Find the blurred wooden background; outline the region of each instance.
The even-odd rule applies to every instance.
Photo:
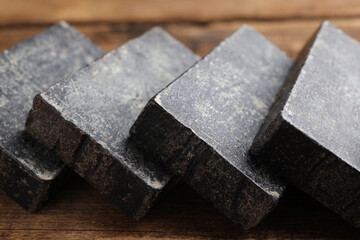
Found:
[[[160,25],[202,57],[227,36],[243,24],[251,25],[294,59],[301,48],[323,19],[329,19],[336,25],[355,38],[360,40],[360,2],[356,0],[303,0],[299,1],[269,0],[144,0],[0,0],[0,47],[1,51],[43,30],[55,22],[62,20],[67,21],[108,51],[141,34],[153,26]],[[245,233],[184,184],[173,189],[144,220],[137,222],[127,218],[78,177],[64,192],[37,214],[28,214],[0,192],[0,238],[9,239],[153,239],[161,238],[168,239],[352,239],[360,239],[360,233],[340,218],[314,201],[299,190],[290,186],[276,209],[257,227]]]

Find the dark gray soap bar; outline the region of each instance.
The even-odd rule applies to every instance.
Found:
[[[32,101],[35,95],[59,81],[68,74],[79,69],[98,58],[104,55],[104,51],[65,22],[61,22],[45,31],[5,51],[0,54],[0,188],[16,202],[28,211],[34,211],[41,207],[48,198],[50,193],[55,190],[66,173],[65,167],[55,156],[45,149],[35,144],[23,131],[27,113],[31,108]]]
[[[252,153],[259,156],[280,174],[297,186],[356,226],[360,227],[360,133],[360,123],[359,119],[360,107],[360,44],[327,21],[321,25],[318,31],[309,42],[297,60],[296,66],[283,88],[267,119],[251,149]]]
[[[137,146],[142,149],[149,158],[162,163],[172,172],[183,176],[185,181],[229,217],[246,229],[256,225],[276,204],[284,189],[284,185],[263,167],[254,165],[248,154],[248,150],[266,115],[292,64],[291,60],[277,48],[258,33],[245,25],[223,42],[208,55],[170,85],[151,99],[135,123],[131,130],[132,137]]]
[[[106,197],[131,217],[138,219],[144,216],[172,178],[163,169],[146,160],[141,153],[132,144],[128,137],[131,126],[142,109],[150,98],[191,66],[199,59],[196,55],[165,32],[159,28],[154,28],[140,37],[125,44],[94,63],[69,77],[36,97],[31,111],[28,116],[26,129],[29,134],[51,149],[80,175],[101,192]]]

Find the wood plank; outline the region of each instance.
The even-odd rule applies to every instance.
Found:
[[[297,54],[311,35],[320,25],[321,20],[294,20],[290,21],[274,21],[270,22],[258,21],[242,21],[216,22],[209,24],[178,23],[158,24],[149,23],[145,24],[115,23],[103,23],[73,24],[76,28],[89,37],[106,50],[109,51],[131,39],[142,34],[144,32],[154,26],[159,25],[166,30],[176,38],[184,43],[202,57],[203,56],[230,34],[243,24],[248,24],[260,32],[281,49],[287,53],[290,57],[295,58]],[[50,25],[38,26],[29,25],[20,27],[16,26],[0,26],[0,51],[10,47],[23,40],[30,37],[39,32],[45,29]],[[334,24],[356,39],[360,40],[360,18],[352,18],[350,19],[339,19],[331,20]]]
[[[323,207],[299,190],[292,188],[287,190],[277,209],[266,218],[260,225],[249,231],[241,231],[237,225],[233,223],[183,183],[170,192],[146,218],[140,221],[134,221],[123,214],[114,206],[106,200],[79,178],[74,181],[72,188],[67,190],[66,194],[60,196],[37,214],[30,214],[24,211],[10,200],[4,194],[0,194],[0,238],[13,239],[85,239],[111,238],[124,239],[154,239],[158,238],[173,239],[209,239],[225,238],[260,239],[292,239],[301,238],[305,239],[324,238],[330,239],[351,237],[356,236],[357,231],[339,217]]]
[[[292,1],[282,0],[260,1],[262,0],[184,0],[180,1],[158,0],[105,0],[101,1],[95,0],[34,0],[30,1],[26,0],[2,0],[0,3],[0,24],[10,24],[49,23],[64,20],[76,22],[102,22],[106,21],[137,22],[150,22],[188,21],[205,22],[219,20],[242,19],[263,19],[311,18],[350,17],[359,16],[360,10],[360,3],[356,0],[345,0],[341,1],[335,0],[296,0]]]

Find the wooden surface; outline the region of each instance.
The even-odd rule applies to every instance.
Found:
[[[183,21],[203,22],[219,20],[246,19],[256,19],[260,20],[269,19],[307,18],[334,17],[355,17],[360,16],[360,6],[358,0],[284,0],[182,0],[180,1],[168,0],[62,0],[0,0],[0,23],[4,24],[25,23],[48,23],[65,19],[78,22],[111,21],[143,22],[147,21],[156,22]]]
[[[161,0],[106,0],[102,1],[68,0],[0,0],[0,50],[3,50],[43,30],[57,20],[67,20],[108,51],[137,36],[153,26],[160,25],[202,57],[232,32],[243,24],[251,25],[286,52],[290,57],[295,58],[301,48],[318,26],[324,17],[330,18],[333,23],[360,41],[360,3],[354,0],[334,1],[311,0],[293,1],[277,0],[271,1],[249,0],[183,0],[179,1]],[[37,214],[30,214],[25,212],[2,193],[0,193],[0,238],[9,239],[152,239],[160,238],[173,239],[360,239],[360,233],[340,218],[313,200],[296,188],[288,188],[277,209],[266,218],[258,227],[246,232],[241,230],[184,184],[175,187],[144,220],[137,222],[128,218],[78,177],[64,192]]]
[[[258,226],[246,232],[239,230],[238,226],[234,224],[184,184],[181,184],[169,192],[145,219],[137,222],[128,218],[80,179],[76,179],[71,187],[37,214],[28,214],[1,193],[0,200],[0,237],[11,239],[141,239],[155,239],[159,238],[170,239],[305,239],[356,239],[358,232],[336,215],[329,211],[300,191],[294,188],[288,188],[277,209]]]

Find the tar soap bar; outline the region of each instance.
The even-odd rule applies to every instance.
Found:
[[[61,22],[45,31],[5,51],[0,54],[0,189],[21,206],[31,212],[41,207],[48,198],[50,193],[55,192],[66,172],[65,167],[53,154],[35,143],[24,134],[24,124],[34,96],[62,79],[67,75],[79,69],[104,55],[104,51],[65,22]]]
[[[241,225],[245,229],[255,226],[276,204],[284,189],[284,185],[263,166],[256,166],[249,156],[248,151],[275,97],[286,77],[292,64],[291,60],[282,52],[257,32],[249,27],[244,26],[223,42],[204,58],[175,81],[151,99],[131,129],[131,134],[137,146],[143,150],[148,157],[154,161],[160,162],[173,173],[183,176],[186,182],[230,218]]]
[[[331,24],[326,21],[321,26],[300,55],[293,71],[283,88],[279,97],[267,119],[252,148],[252,153],[259,156],[283,176],[297,186],[356,226],[360,228],[360,163],[359,159],[360,147],[360,47],[359,43]]]
[[[160,194],[172,179],[162,168],[145,159],[140,151],[136,149],[128,138],[130,128],[138,115],[151,97],[176,78],[196,62],[198,57],[160,28],[154,28],[138,38],[129,42],[109,53],[103,58],[69,77],[36,97],[31,111],[28,116],[26,130],[33,137],[49,148],[54,150],[59,158],[64,161],[106,197],[130,216],[136,219],[143,217],[153,205]]]

